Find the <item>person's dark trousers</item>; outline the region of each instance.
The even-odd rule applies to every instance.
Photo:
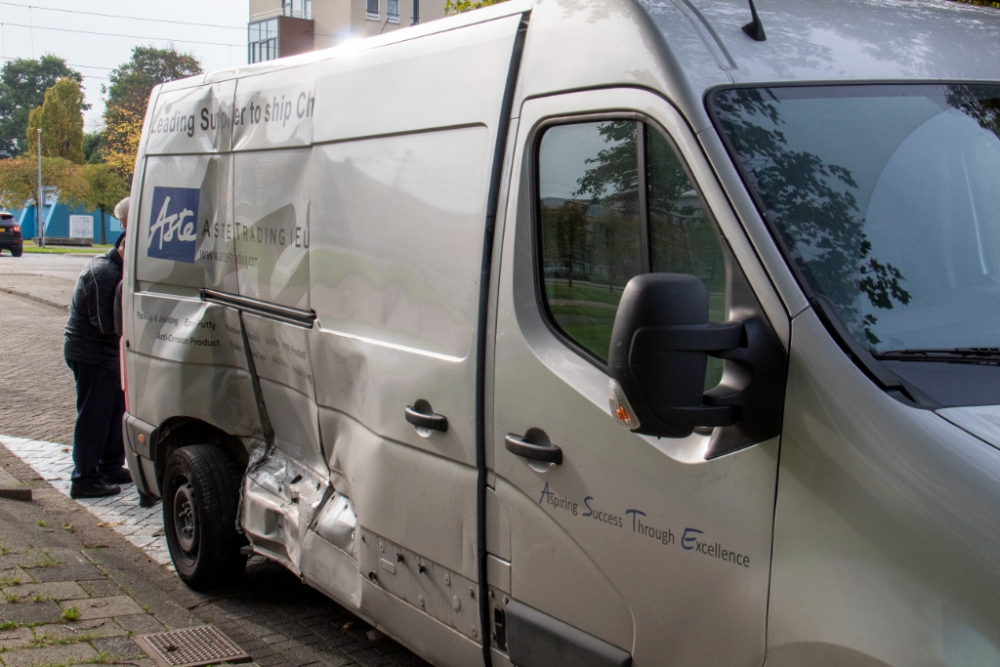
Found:
[[[71,361],[66,361],[75,376],[77,392],[77,417],[74,434],[73,459],[75,468],[72,474],[72,481],[87,484],[101,483],[101,474],[120,471],[125,461],[125,455],[122,430],[122,420],[125,409],[123,395],[118,371],[99,366]]]

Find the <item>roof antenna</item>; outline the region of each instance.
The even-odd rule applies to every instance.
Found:
[[[742,27],[743,31],[754,40],[761,42],[766,40],[766,37],[763,26],[754,4],[753,0],[749,0],[749,3],[752,16],[752,21]]]

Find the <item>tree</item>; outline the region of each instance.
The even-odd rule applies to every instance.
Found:
[[[752,89],[736,89],[719,93],[714,100],[723,129],[738,155],[741,168],[764,204],[765,216],[772,224],[786,251],[815,291],[827,297],[856,339],[875,351],[880,341],[874,330],[878,318],[862,312],[861,296],[877,309],[891,310],[896,302],[906,306],[912,297],[904,287],[905,278],[895,266],[871,256],[872,246],[865,232],[865,221],[854,194],[859,188],[851,172],[842,166],[827,163],[817,154],[791,149],[780,127],[784,122],[772,92]]]
[[[6,62],[0,72],[0,157],[11,157],[26,152],[25,140],[30,109],[43,105],[45,92],[61,77],[70,77],[82,83],[82,75],[68,67],[63,59],[49,54],[37,60],[27,59],[17,59]],[[29,145],[35,145],[32,139]]]
[[[83,149],[83,118],[81,109],[84,103],[83,95],[78,82],[73,78],[65,77],[59,79],[45,94],[44,101],[41,106],[31,110],[27,129],[28,153],[37,156],[37,140],[34,141],[38,128],[42,129],[41,143],[43,157],[61,157],[81,165],[84,160]]]
[[[23,156],[0,160],[0,208],[15,209],[27,205],[32,206],[37,205],[38,182],[37,175],[37,157]],[[84,203],[87,189],[87,185],[80,166],[64,158],[42,156],[42,177],[44,185],[58,188],[61,202],[72,206]]]
[[[108,95],[104,116],[106,145],[104,151],[104,159],[123,177],[130,179],[133,172],[142,125],[151,92],[155,85],[201,73],[202,69],[195,56],[179,53],[173,49],[158,49],[154,47],[135,47],[129,61],[110,73],[110,87],[102,90]]]
[[[89,133],[85,133],[83,139],[83,153],[85,162],[89,164],[96,164],[104,162],[103,153],[105,146],[105,135],[101,132],[93,132]]]
[[[101,243],[107,243],[105,221],[107,212],[113,209],[116,204],[129,193],[127,183],[110,165],[103,163],[84,165],[82,171],[87,188],[84,198],[84,202],[89,209],[99,209],[101,214]]]
[[[498,4],[507,0],[483,0],[474,3],[470,0],[446,0],[445,7],[445,15],[453,15],[481,8],[487,6]]]

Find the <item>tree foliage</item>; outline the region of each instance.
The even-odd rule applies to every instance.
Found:
[[[6,62],[0,72],[0,157],[7,157],[19,155],[28,149],[25,142],[30,110],[43,104],[45,93],[59,78],[68,77],[82,83],[82,74],[69,68],[64,59],[48,54],[37,60],[29,59],[15,59]],[[88,109],[89,105],[83,105],[82,109]],[[33,146],[33,141],[27,144]]]
[[[68,77],[59,79],[45,94],[43,104],[30,112],[26,138],[29,155],[37,155],[37,130],[42,129],[41,140],[43,157],[61,157],[80,165],[84,162],[83,147],[83,123],[82,108],[84,103],[83,94],[77,81]]]
[[[105,145],[105,137],[103,132],[92,132],[84,134],[83,141],[83,149],[84,161],[89,164],[104,163],[103,153]]]
[[[12,209],[36,205],[38,188],[37,169],[37,157],[23,156],[0,160],[0,208]],[[47,186],[55,186],[59,191],[60,202],[73,206],[85,203],[85,199],[88,188],[81,166],[63,158],[42,156],[42,183]]]
[[[600,135],[609,146],[601,150],[596,157],[587,159],[586,164],[595,166],[590,167],[579,181],[576,196],[590,196],[592,202],[596,203],[601,200],[606,204],[618,202],[637,202],[639,185],[637,153],[637,124],[633,121],[613,121],[602,124],[599,129]]]
[[[905,278],[895,266],[871,256],[872,246],[865,233],[865,222],[854,193],[859,188],[851,172],[842,166],[828,163],[812,152],[791,150],[779,127],[784,123],[770,92],[751,89],[738,89],[719,94],[716,98],[717,109],[724,128],[740,157],[744,172],[764,201],[767,218],[777,230],[786,249],[814,290],[828,297],[854,336],[874,350],[881,341],[874,332],[877,317],[862,312],[860,297],[864,297],[874,307],[885,310],[893,309],[895,303],[907,305],[911,297],[903,285]]]
[[[105,227],[105,215],[123,198],[129,194],[127,182],[109,165],[104,163],[85,164],[82,169],[82,174],[87,186],[83,199],[88,209],[98,209],[101,214],[101,243],[107,243]]]
[[[194,56],[179,53],[175,50],[141,46],[134,48],[130,60],[110,73],[110,85],[106,90],[108,97],[104,116],[105,126],[105,138],[104,159],[123,177],[130,179],[134,168],[137,151],[146,109],[152,89],[158,84],[202,73],[201,65]]]
[[[507,0],[482,0],[478,2],[473,2],[470,0],[446,0],[445,7],[445,15],[452,15],[466,12],[488,6],[499,4]]]

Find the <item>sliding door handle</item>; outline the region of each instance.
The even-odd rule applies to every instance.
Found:
[[[516,455],[528,459],[560,465],[563,461],[563,457],[561,448],[555,445],[540,445],[528,442],[521,436],[509,434],[505,438],[505,446],[507,450]]]
[[[448,426],[447,417],[432,411],[421,411],[411,406],[407,406],[405,410],[405,415],[406,421],[418,428],[424,428],[443,432],[447,432]]]

